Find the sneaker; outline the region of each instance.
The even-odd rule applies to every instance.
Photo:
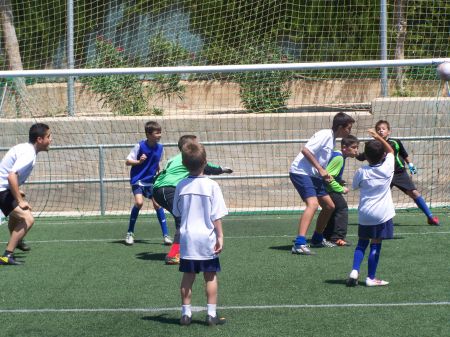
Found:
[[[20,265],[21,263],[15,260],[13,256],[14,255],[9,255],[11,256],[0,256],[0,265]]]
[[[333,242],[331,243],[333,243],[337,246],[341,247],[346,246],[351,246],[351,243],[347,241],[342,239],[339,239]]]
[[[187,315],[183,315],[180,320],[180,325],[185,326],[187,326],[191,324],[192,319],[193,318]]]
[[[206,321],[207,325],[212,326],[218,325],[222,325],[226,323],[226,319],[225,318],[216,316],[217,317],[213,317],[209,315],[206,316]]]
[[[321,242],[318,243],[314,243],[312,242],[308,245],[312,248],[333,248],[337,246],[335,243],[328,241],[324,238]]]
[[[133,245],[134,243],[134,233],[130,232],[129,231],[126,235],[125,242],[126,245]]]
[[[436,216],[435,216],[431,218],[428,218],[428,224],[431,225],[438,226],[440,225],[439,218]]]
[[[368,276],[366,279],[366,286],[370,287],[381,286],[385,286],[389,284],[389,282],[387,281],[376,279],[370,279]]]
[[[357,270],[352,270],[352,271],[349,275],[349,277],[346,283],[346,286],[349,287],[353,287],[357,285],[358,283],[358,278],[359,274]]]
[[[171,236],[166,235],[165,237],[164,235],[163,241],[164,245],[170,246],[170,244],[171,246],[173,242],[171,238],[169,237]]]
[[[31,249],[31,247],[30,246],[26,244],[24,240],[20,240],[18,243],[16,248],[23,251],[30,251]]]
[[[305,245],[298,245],[294,244],[291,250],[292,254],[307,255],[314,255],[314,253]]]
[[[175,254],[177,255],[171,257],[167,256],[165,258],[165,263],[168,265],[178,265],[180,262],[180,256],[179,254]]]

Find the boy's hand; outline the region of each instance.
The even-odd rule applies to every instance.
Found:
[[[227,167],[223,167],[222,170],[223,174],[224,173],[230,174],[234,172],[233,171],[232,169]]]
[[[323,180],[327,182],[328,183],[332,182],[333,181],[333,177],[325,170],[322,170],[319,172]]]
[[[376,129],[368,129],[368,131],[369,135],[376,139],[380,137],[380,135],[378,135],[378,133],[374,130]]]
[[[410,171],[411,174],[413,175],[417,173],[417,168],[415,167],[413,163],[408,163],[408,167]]]
[[[139,162],[140,164],[144,162],[147,158],[148,157],[144,154],[143,153],[139,159]]]
[[[221,237],[217,237],[216,242],[216,244],[214,248],[214,254],[218,254],[222,252],[223,248],[223,238]]]
[[[343,194],[347,194],[349,191],[350,190],[346,187],[343,187]]]

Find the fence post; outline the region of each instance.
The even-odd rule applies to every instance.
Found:
[[[387,7],[386,0],[380,0],[380,40],[381,60],[387,60]],[[388,69],[385,67],[381,67],[381,93],[382,97],[386,97],[389,95],[388,88]]]
[[[99,172],[100,192],[100,212],[103,217],[105,214],[105,195],[104,176],[105,172],[104,161],[105,163],[104,156],[104,149],[102,145],[100,145],[99,148]]]
[[[68,9],[67,18],[67,63],[68,69],[74,69],[74,62],[75,64],[74,55],[74,0],[67,0],[67,11]],[[67,80],[67,99],[68,101],[67,106],[68,116],[74,116],[75,114],[74,108],[75,102],[75,98],[74,87],[75,77],[69,76]]]

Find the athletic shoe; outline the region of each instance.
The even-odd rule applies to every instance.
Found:
[[[32,248],[23,241],[25,240],[20,240],[18,243],[16,248],[23,251],[30,251],[31,249]]]
[[[438,226],[440,225],[439,218],[436,216],[435,216],[431,218],[428,218],[428,224],[431,225]]]
[[[368,276],[366,279],[366,286],[370,287],[381,286],[385,286],[389,284],[389,282],[383,280],[375,279],[370,279]]]
[[[346,246],[351,246],[351,243],[343,239],[339,239],[333,242],[331,243],[333,243],[337,246],[341,247]]]
[[[165,263],[168,265],[178,265],[180,262],[180,257],[179,253],[174,256],[171,257],[167,256],[165,258]]]
[[[307,255],[313,255],[316,253],[311,252],[311,250],[305,245],[298,245],[294,244],[291,250],[292,254]]]
[[[332,248],[336,247],[336,244],[332,242],[328,241],[324,238],[321,242],[317,243],[312,242],[308,245],[312,248]]]
[[[9,255],[11,256],[0,256],[0,265],[20,265],[21,263],[15,260],[13,256],[14,255]]]
[[[358,283],[358,278],[359,274],[357,270],[352,270],[352,271],[349,275],[349,277],[346,283],[346,286],[349,287],[353,287],[357,285]]]
[[[125,242],[126,245],[133,245],[134,243],[134,233],[130,232],[129,231],[126,235]]]
[[[187,315],[183,315],[180,320],[180,325],[185,326],[187,326],[191,324],[192,319],[193,318]]]
[[[222,325],[226,323],[226,319],[225,318],[216,316],[217,317],[213,317],[209,315],[206,316],[206,321],[207,325],[211,326]]]
[[[165,235],[163,239],[164,245],[170,246],[171,245],[172,245],[173,242],[171,238],[167,235],[166,236]]]

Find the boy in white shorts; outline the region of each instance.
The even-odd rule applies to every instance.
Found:
[[[225,323],[225,319],[219,318],[216,312],[218,284],[217,273],[221,270],[218,255],[223,250],[223,241],[222,218],[228,213],[220,187],[215,181],[203,175],[203,171],[207,163],[205,149],[199,142],[189,142],[182,147],[182,162],[189,172],[189,176],[178,183],[173,202],[173,215],[181,218],[180,229],[180,264],[179,269],[183,274],[180,288],[182,303],[182,315],[180,325],[190,325],[192,318],[191,305],[192,287],[197,273],[202,272],[206,283],[207,309],[206,323],[211,326]]]

